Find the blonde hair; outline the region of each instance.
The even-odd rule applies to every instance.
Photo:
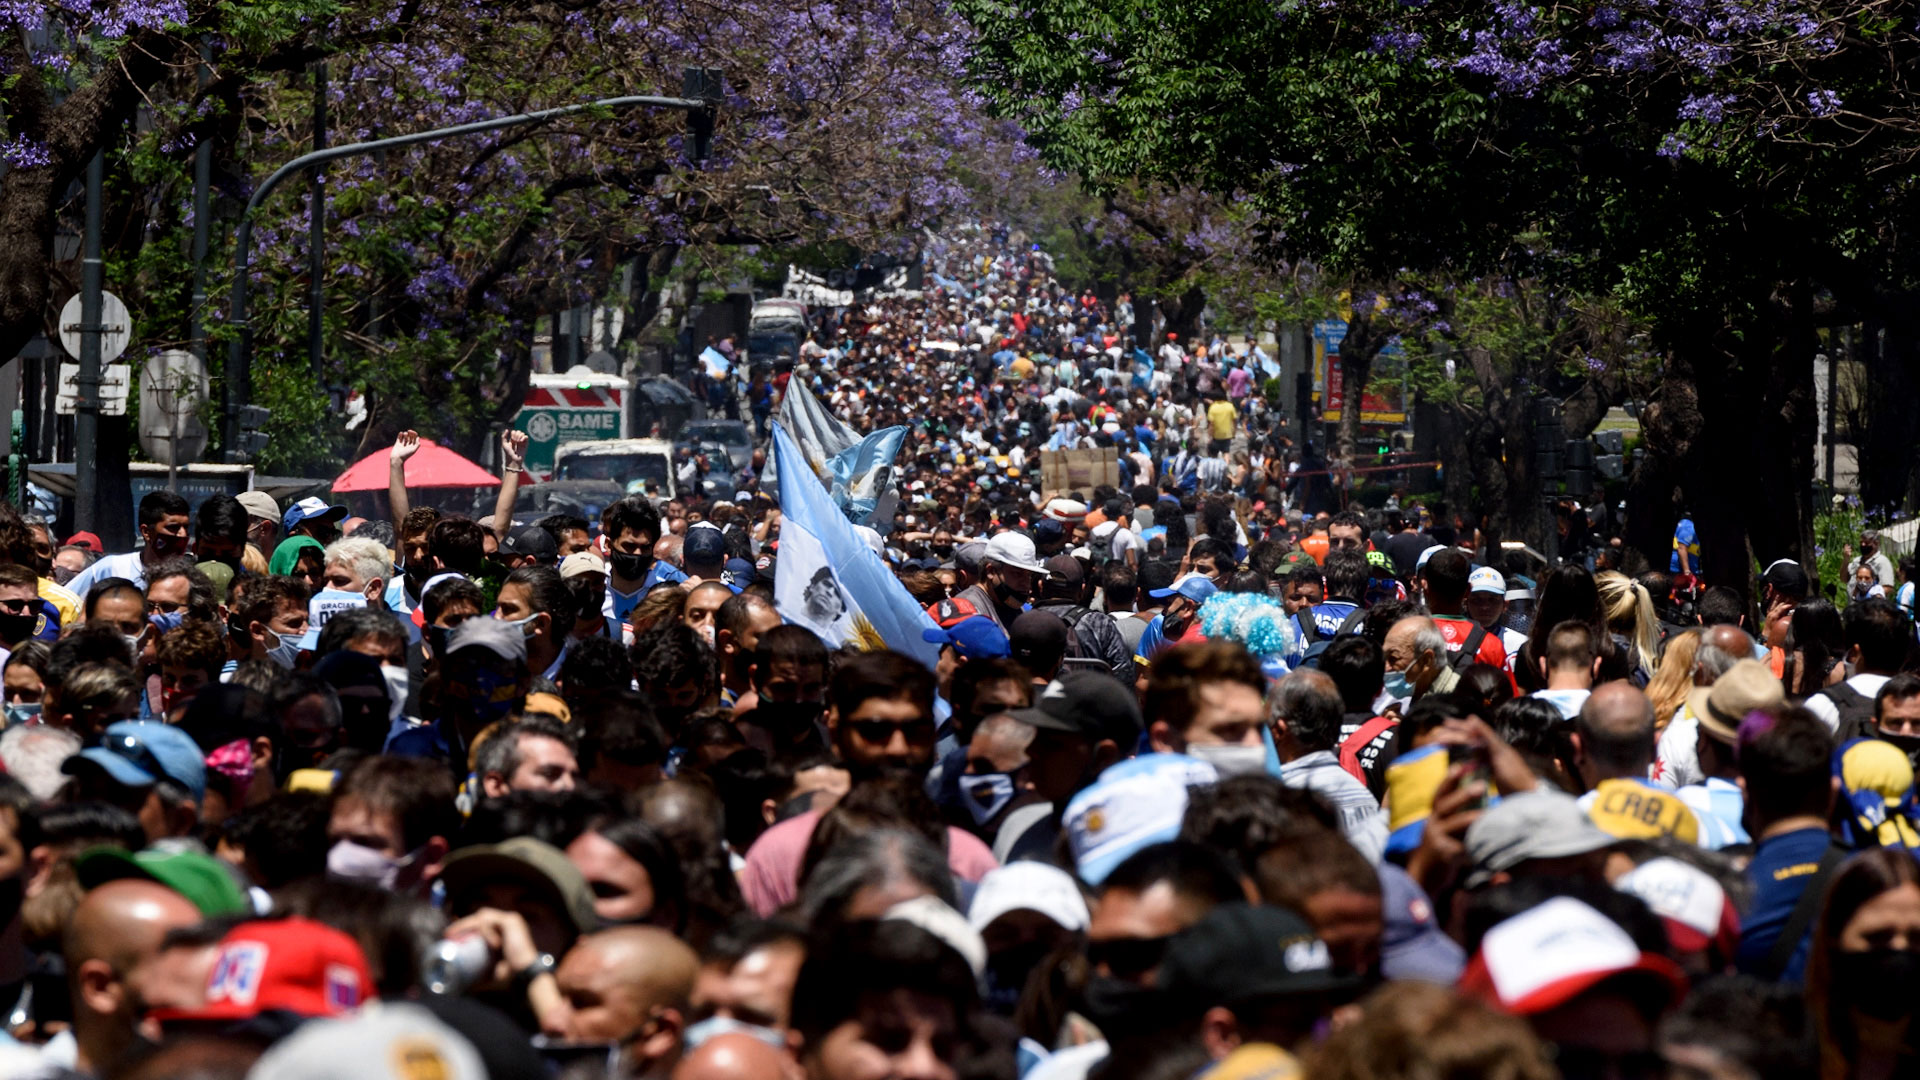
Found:
[[[1639,655],[1640,662],[1651,678],[1658,675],[1658,620],[1650,594],[1644,586],[1615,571],[1603,571],[1594,577],[1609,629],[1627,636]]]
[[[1703,639],[1703,632],[1696,627],[1668,637],[1660,658],[1657,673],[1644,691],[1653,705],[1656,730],[1663,730],[1684,702],[1693,688],[1693,676],[1697,651]]]
[[[270,575],[269,561],[266,556],[255,544],[247,543],[241,559],[243,568],[252,573],[263,577]]]
[[[1551,1080],[1559,1075],[1541,1043],[1526,1022],[1444,986],[1418,981],[1391,982],[1367,998],[1360,1019],[1335,1032],[1310,1055],[1302,1072],[1315,1080],[1374,1080],[1385,1077],[1475,1077],[1484,1080]]]

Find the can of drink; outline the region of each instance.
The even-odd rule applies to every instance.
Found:
[[[429,992],[438,995],[461,995],[486,975],[494,963],[493,952],[482,937],[476,935],[453,939],[442,939],[430,947],[423,963],[423,984]]]

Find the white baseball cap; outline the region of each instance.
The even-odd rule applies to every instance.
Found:
[[[1506,592],[1506,583],[1504,577],[1493,567],[1481,567],[1472,571],[1469,577],[1470,592],[1490,593],[1504,596]]]
[[[996,535],[989,540],[982,556],[982,562],[995,562],[1040,574],[1047,574],[1047,567],[1039,560],[1033,540],[1023,533],[1010,530]]]
[[[451,1080],[485,1080],[488,1073],[479,1054],[468,1040],[420,1006],[409,1004],[378,1005],[350,1018],[311,1021],[270,1049],[247,1075],[255,1080],[326,1080],[346,1076],[376,1080],[415,1080],[427,1076]]]
[[[1095,886],[1130,855],[1152,844],[1173,840],[1178,837],[1188,800],[1188,786],[1217,782],[1218,772],[1211,765],[1183,754],[1155,753],[1125,761],[1106,770],[1095,783],[1071,798],[1061,821],[1081,879]]]
[[[560,563],[559,572],[564,580],[590,572],[605,573],[608,565],[598,554],[590,551],[579,551],[569,555]]]
[[[968,921],[980,933],[996,919],[1012,911],[1025,910],[1037,912],[1067,931],[1083,931],[1090,925],[1090,912],[1081,891],[1070,875],[1054,865],[1024,859],[993,870],[981,879],[967,912]]]

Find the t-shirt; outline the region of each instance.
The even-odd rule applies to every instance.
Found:
[[[1735,965],[1742,973],[1771,977],[1764,969],[1770,954],[1831,843],[1827,829],[1811,827],[1760,840],[1746,872],[1754,890],[1750,908],[1742,922],[1743,930]],[[1783,982],[1799,983],[1803,977],[1811,936],[1810,931],[1779,976]]]
[[[1384,798],[1386,791],[1385,775],[1387,766],[1395,759],[1392,749],[1397,740],[1398,720],[1383,726],[1365,745],[1351,748],[1365,779],[1366,786],[1377,799]],[[1344,714],[1335,750],[1344,756],[1349,739],[1375,718],[1371,710]]]
[[[147,583],[141,551],[127,553],[105,556],[78,574],[68,582],[66,589],[84,602],[87,593],[95,583],[112,578],[124,578],[130,580],[144,592]]]
[[[1358,605],[1347,601],[1334,600],[1310,607],[1309,612],[1321,638],[1331,638],[1335,636],[1346,619],[1358,609]]]
[[[1670,572],[1678,573],[1682,571],[1680,553],[1684,549],[1696,574],[1698,573],[1700,549],[1694,524],[1689,518],[1683,518],[1677,523],[1672,544],[1673,551],[1670,557]]]
[[[769,827],[754,843],[747,853],[739,878],[743,897],[756,914],[767,918],[797,897],[799,872],[813,831],[821,816],[820,811],[810,811]],[[962,880],[975,883],[998,865],[987,846],[972,834],[949,826],[948,859],[950,870]]]
[[[1434,615],[1433,619],[1447,641],[1449,654],[1458,653],[1472,636],[1476,626],[1473,621],[1462,616]],[[1499,635],[1494,633],[1484,633],[1476,654],[1477,660],[1497,668],[1506,669],[1506,650]]]
[[[1234,426],[1237,416],[1237,411],[1231,403],[1220,399],[1207,408],[1207,416],[1210,427],[1211,437],[1217,440],[1229,439],[1233,436]]]

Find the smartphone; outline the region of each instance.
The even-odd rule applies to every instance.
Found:
[[[1476,781],[1491,785],[1490,763],[1485,746],[1466,744],[1448,744],[1449,770],[1463,762],[1468,763],[1469,769],[1459,783],[1463,787]],[[1484,793],[1473,808],[1484,808],[1488,801],[1488,796]]]

